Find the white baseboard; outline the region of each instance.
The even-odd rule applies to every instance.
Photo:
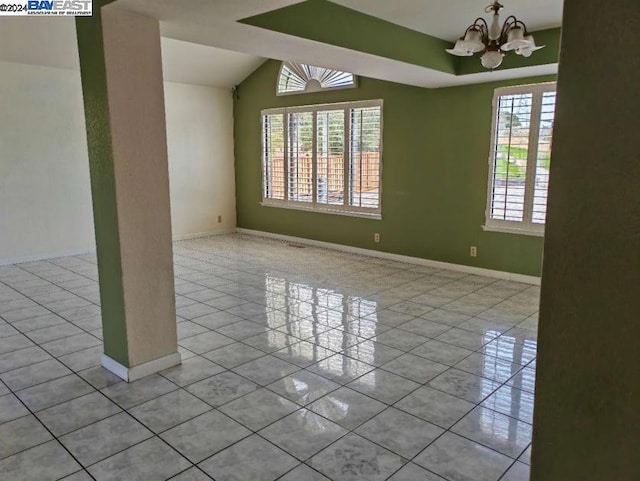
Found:
[[[224,229],[218,229],[210,231],[195,233],[177,235],[173,236],[173,241],[180,241],[189,240],[218,235],[228,234],[235,233],[237,229],[235,228],[228,228]]]
[[[161,371],[181,364],[181,354],[177,352],[158,359],[129,368],[117,362],[105,354],[103,354],[101,361],[102,366],[120,378],[127,382],[131,382]]]
[[[444,262],[367,249],[304,238],[272,233],[242,228],[238,228],[236,232],[240,233],[309,245],[367,256],[424,266],[437,268],[501,279],[524,283],[534,285],[540,285],[541,281],[539,277],[463,265]]]

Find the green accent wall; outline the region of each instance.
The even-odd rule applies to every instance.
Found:
[[[485,72],[477,55],[473,57],[457,57],[449,54],[444,50],[453,46],[452,42],[434,37],[325,0],[309,0],[254,16],[239,20],[242,23],[298,37],[316,41],[432,69],[451,74],[462,75]],[[512,54],[506,56],[500,69],[506,69],[557,63],[559,53],[560,27],[531,33],[533,33],[537,44],[547,46],[527,58]]]
[[[280,62],[271,60],[265,63],[238,87],[234,110],[235,124],[236,186],[238,227],[294,236],[434,260],[536,276],[540,275],[543,238],[513,234],[483,231],[487,190],[493,91],[498,86],[555,80],[550,76],[431,90],[360,77],[358,88],[278,97],[275,93]],[[383,135],[382,220],[376,220],[261,206],[261,149],[260,110],[268,108],[383,98],[384,131]],[[472,244],[478,247],[478,258],[469,257],[469,248]],[[381,244],[374,243],[374,233],[381,233]]]
[[[565,1],[562,49],[558,77],[557,101],[541,295],[531,481],[639,481],[640,475],[640,145],[638,139],[640,104],[640,56],[629,54],[629,46],[640,46],[640,3],[636,0],[613,1]],[[591,32],[599,32],[597,41],[592,41]]]
[[[93,17],[76,17],[76,25],[87,134],[93,209],[99,277],[104,345],[105,354],[125,366],[129,365],[126,330],[120,248],[111,134],[101,20],[100,7],[111,2],[105,1],[94,1]]]

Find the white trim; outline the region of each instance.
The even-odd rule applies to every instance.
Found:
[[[127,382],[131,382],[164,370],[181,364],[181,354],[178,352],[135,366],[129,368],[117,362],[105,354],[103,354],[101,361],[102,366],[120,378]]]
[[[377,220],[382,220],[382,216],[380,212],[369,213],[365,211],[355,211],[340,209],[333,209],[331,205],[323,206],[326,204],[319,204],[323,207],[318,206],[314,207],[304,205],[304,203],[276,201],[269,200],[261,202],[260,205],[264,207],[271,207],[310,212],[356,217]]]
[[[526,275],[457,264],[420,258],[350,246],[304,238],[248,229],[238,227],[237,232],[239,233],[281,240],[352,253],[367,256],[424,266],[444,269],[476,275],[480,275],[494,278],[514,281],[534,285],[540,285],[541,281],[540,277]]]
[[[504,226],[493,223],[488,225],[482,225],[482,230],[490,232],[497,232],[513,234],[524,235],[539,237],[545,237],[544,229],[535,230],[528,228],[513,226]]]
[[[82,255],[95,253],[95,247],[93,248],[72,250],[66,251],[61,251],[53,253],[48,253],[36,254],[11,258],[0,259],[0,266],[5,266],[17,264],[47,260],[64,257]]]
[[[173,236],[172,241],[180,241],[189,240],[218,235],[229,234],[236,232],[236,228],[227,228],[223,229],[218,229],[210,231],[186,234],[177,235]]]

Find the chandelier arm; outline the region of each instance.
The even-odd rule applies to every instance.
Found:
[[[488,43],[488,34],[489,28],[487,23],[485,19],[481,17],[478,17],[473,24],[469,26],[465,32],[465,36],[470,29],[477,28],[480,30],[483,43]]]
[[[511,28],[519,23],[523,23],[519,21],[518,21],[516,17],[512,15],[508,17],[507,17],[504,22],[500,33],[499,39],[501,40],[506,36],[508,32]]]

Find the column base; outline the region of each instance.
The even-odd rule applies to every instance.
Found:
[[[105,354],[102,355],[101,363],[103,367],[122,379],[127,382],[131,382],[177,365],[181,364],[181,354],[178,352],[132,367],[127,367],[122,365]]]

